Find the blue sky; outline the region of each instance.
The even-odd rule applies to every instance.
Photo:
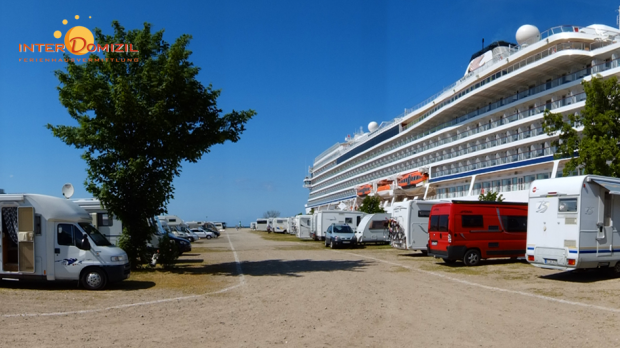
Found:
[[[202,69],[199,78],[203,84],[223,90],[217,104],[224,111],[253,109],[259,114],[249,122],[240,142],[214,146],[197,164],[184,163],[181,176],[174,180],[175,198],[168,206],[169,212],[188,220],[205,220],[248,223],[269,210],[279,210],[283,216],[291,216],[303,211],[308,195],[301,183],[315,157],[327,148],[372,121],[390,120],[461,77],[472,54],[480,49],[482,37],[488,43],[496,40],[515,41],[515,31],[523,24],[533,24],[542,31],[554,26],[569,24],[583,26],[594,24],[616,25],[618,1],[522,1],[518,3],[505,1],[257,1],[120,1],[90,2],[10,1],[0,2],[0,44],[2,49],[0,73],[0,187],[10,193],[27,192],[60,196],[63,183],[72,182],[76,188],[75,197],[89,197],[83,186],[86,175],[81,153],[53,137],[44,125],[74,124],[66,110],[59,102],[54,70],[64,68],[64,63],[19,63],[18,58],[36,58],[42,55],[18,53],[18,43],[55,43],[53,32],[64,28],[62,20],[91,29],[98,27],[111,34],[111,22],[116,19],[127,29],[141,28],[144,22],[150,22],[155,30],[165,29],[164,39],[170,43],[183,33],[192,34],[192,61]]]

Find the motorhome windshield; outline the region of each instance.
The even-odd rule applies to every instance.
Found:
[[[97,246],[108,246],[112,245],[106,238],[106,237],[99,232],[96,228],[91,225],[87,223],[79,223],[79,225],[90,237]]]

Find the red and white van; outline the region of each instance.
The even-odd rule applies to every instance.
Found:
[[[524,256],[526,248],[528,204],[522,203],[461,201],[454,201],[450,203],[442,203],[434,205],[431,211],[429,222],[429,228],[428,255],[442,258],[447,263],[452,263],[461,259],[468,266],[478,265],[481,259],[509,257],[514,258]]]

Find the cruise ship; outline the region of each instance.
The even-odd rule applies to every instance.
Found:
[[[333,145],[316,157],[302,185],[310,190],[305,212],[332,209],[357,210],[365,196],[374,195],[381,197],[383,207],[389,212],[393,203],[413,199],[442,199],[477,200],[480,193],[500,192],[507,201],[527,202],[529,185],[533,180],[562,176],[565,159],[555,159],[552,143],[558,136],[548,136],[542,128],[544,110],[566,115],[579,112],[584,108],[586,96],[580,81],[599,75],[603,78],[620,75],[620,30],[606,25],[595,24],[585,27],[569,25],[557,26],[541,32],[533,25],[522,25],[516,33],[516,43],[497,41],[473,54],[463,77],[424,101],[395,118],[381,123],[371,122],[368,129]],[[575,128],[579,131],[584,128],[576,123]]]

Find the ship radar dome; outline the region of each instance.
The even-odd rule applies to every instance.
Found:
[[[516,39],[519,45],[527,45],[532,44],[540,40],[540,33],[537,27],[532,25],[523,25],[517,30],[516,35]]]
[[[373,121],[368,124],[368,128],[369,132],[373,132],[377,130],[378,129],[378,125],[377,122]]]

